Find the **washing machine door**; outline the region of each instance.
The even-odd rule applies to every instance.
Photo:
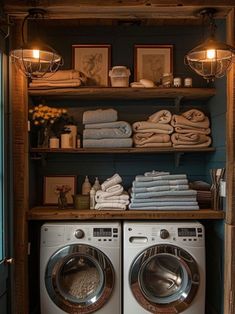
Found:
[[[51,299],[59,308],[68,313],[93,313],[103,306],[109,299],[113,290],[115,277],[112,263],[106,255],[98,249],[88,245],[78,244],[73,245],[69,245],[62,248],[53,254],[48,262],[45,274],[45,283],[47,291]]]
[[[192,256],[186,251],[179,247],[171,245],[157,245],[148,248],[136,257],[131,266],[129,274],[129,280],[131,289],[134,296],[142,307],[152,313],[181,313],[189,307],[197,292],[200,282],[199,270],[196,262]]]

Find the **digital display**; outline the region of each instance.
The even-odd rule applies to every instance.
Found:
[[[94,228],[93,231],[93,236],[96,237],[111,237],[112,235],[112,229],[110,228]]]
[[[178,228],[178,236],[181,237],[187,237],[194,236],[195,238],[196,234],[196,228]]]

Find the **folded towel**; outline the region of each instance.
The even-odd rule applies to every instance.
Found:
[[[172,116],[171,112],[167,110],[161,110],[151,115],[148,119],[149,123],[150,122],[165,124],[170,123]]]
[[[117,174],[115,174],[111,177],[104,181],[101,185],[101,189],[104,191],[106,191],[108,188],[113,187],[115,187],[112,190],[116,189],[117,187],[119,188],[118,184],[122,182],[122,179],[119,174],[115,173]]]
[[[56,81],[46,81],[42,82],[38,81],[39,82],[33,82],[29,83],[29,87],[33,88],[44,87],[77,87],[81,85],[82,84],[81,80],[77,79],[72,80]]]
[[[189,205],[188,207],[187,205],[181,206],[174,205],[168,206],[151,206],[137,207],[133,208],[130,204],[129,207],[129,209],[132,210],[199,210],[199,206],[198,205],[194,206]]]
[[[145,133],[147,132],[165,134],[171,134],[173,131],[173,127],[169,124],[164,124],[151,122],[145,121],[140,121],[133,123],[132,128],[135,133],[139,132],[143,132]]]
[[[169,196],[167,195],[177,196],[175,195],[182,196],[189,195],[193,196],[197,194],[198,193],[194,190],[182,190],[178,191],[168,191],[152,192],[134,193],[131,194],[132,198],[136,199],[139,198],[149,198],[161,196]]]
[[[143,181],[133,181],[132,185],[137,188],[152,187],[158,186],[175,185],[188,185],[188,180],[186,179],[182,179],[180,180],[163,180],[142,182]]]
[[[104,198],[102,199],[106,199],[112,196],[118,196],[122,194],[123,192],[123,187],[121,185],[117,185],[120,187],[115,186],[115,188],[111,190],[107,191],[98,190],[96,193],[95,198],[96,201],[99,201],[97,200]]]
[[[128,122],[122,121],[118,121],[116,122],[112,122],[93,124],[86,124],[83,133],[83,138],[88,139],[98,139],[117,138],[127,138],[131,136],[132,134],[132,130],[131,126]]]
[[[166,196],[161,196],[149,198],[131,198],[131,203],[135,204],[138,203],[142,203],[159,202],[159,201],[166,202],[175,202],[177,205],[179,201],[180,202],[195,202],[196,200],[197,195],[183,195],[185,196],[179,195],[168,195]]]
[[[59,70],[53,73],[54,74],[48,73],[47,73],[41,78],[36,78],[32,80],[34,82],[43,80],[44,82],[45,80],[52,81],[50,80],[56,81],[67,80],[80,79],[84,80],[86,77],[83,73],[79,71],[74,69],[69,69],[71,70]]]
[[[176,207],[183,206],[198,206],[198,204],[196,200],[194,201],[185,202],[181,201],[183,202],[164,201],[166,202],[162,201],[151,202],[145,203],[147,202],[131,203],[129,206],[129,208],[136,208],[147,207],[151,207],[155,206],[155,207],[159,206],[163,207],[172,206],[178,206]]]
[[[203,128],[201,129],[205,129],[209,128],[210,123],[208,117],[205,116],[205,119],[202,121],[196,121],[196,123],[193,119],[192,121],[186,118],[185,116],[181,115],[174,115],[172,116],[171,125],[174,127],[193,127],[198,129]]]
[[[83,142],[83,147],[86,148],[108,148],[106,147],[113,148],[128,148],[132,147],[133,141],[132,143],[132,138],[118,138],[120,139],[114,138],[116,139],[84,139]]]
[[[97,201],[97,204],[105,204],[108,206],[106,207],[110,206],[106,204],[115,203],[116,203],[124,205],[127,205],[131,202],[128,200],[116,199],[114,198],[113,200],[107,199],[109,200],[105,199],[107,200],[101,200]]]
[[[205,120],[206,118],[205,114],[201,111],[197,109],[191,109],[187,111],[183,113],[182,112],[182,116],[183,116],[188,120],[192,121],[193,122],[201,122]]]
[[[146,187],[133,187],[132,190],[133,193],[146,192],[151,192],[156,191],[154,192],[161,191],[172,191],[187,190],[189,189],[188,185],[168,185],[164,186],[160,185],[162,186]]]
[[[146,182],[149,181],[168,180],[172,180],[183,179],[187,179],[187,178],[186,174],[174,174],[170,175],[166,175],[152,176],[153,177],[149,176],[137,175],[135,178],[136,181]]]
[[[110,201],[117,201],[121,200],[128,201],[130,197],[129,194],[125,193],[125,192],[119,195],[107,196],[107,193],[104,194],[102,191],[102,193],[98,193],[96,192],[95,198],[96,202],[107,201],[105,200]]]
[[[194,133],[209,135],[211,133],[211,129],[209,128],[200,128],[183,126],[176,126],[175,128],[175,132],[182,134],[189,133]]]
[[[155,176],[166,175],[170,175],[170,172],[158,171],[153,170],[150,172],[146,172],[145,171],[144,176],[152,176],[150,177]]]
[[[159,134],[148,132],[150,133],[135,133],[133,136],[133,141],[135,146],[138,147],[156,147],[171,146],[172,144],[170,139],[170,135],[166,134]]]
[[[173,147],[206,147],[210,146],[211,142],[211,137],[208,136],[203,134],[188,133],[186,134],[173,133],[171,136],[172,144],[173,142]]]
[[[105,109],[89,110],[84,112],[83,115],[83,124],[97,123],[112,122],[117,121],[118,117],[117,115],[117,111],[115,109],[109,108],[111,109]]]
[[[127,206],[122,204],[120,204],[116,202],[111,202],[109,203],[104,203],[106,204],[98,203],[96,204],[95,207],[96,210],[110,210],[108,209],[113,210],[126,210]]]

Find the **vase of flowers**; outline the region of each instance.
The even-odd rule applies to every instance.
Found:
[[[71,191],[71,187],[68,185],[61,185],[56,187],[56,191],[55,191],[58,195],[58,207],[61,209],[65,209],[67,206],[67,198],[66,194],[70,191]]]
[[[37,147],[44,148],[48,148],[49,146],[49,138],[53,135],[55,135],[53,131],[53,126],[59,119],[67,117],[67,110],[62,108],[56,108],[50,107],[46,105],[39,104],[39,105],[34,107],[34,108],[29,110],[29,118],[34,127],[38,128],[37,129],[38,136],[37,141]]]

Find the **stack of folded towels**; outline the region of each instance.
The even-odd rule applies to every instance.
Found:
[[[32,79],[32,81],[29,85],[29,87],[33,88],[46,87],[58,87],[77,87],[83,84],[85,84],[87,79],[85,75],[81,72],[77,70],[73,69],[69,70],[60,70],[52,74],[52,73],[45,74],[43,77],[39,78]]]
[[[96,203],[95,208],[97,210],[126,210],[127,207],[129,203],[129,193],[125,192],[123,187],[120,183],[122,182],[122,178],[117,174],[115,174],[110,178],[109,178],[101,184],[101,190],[96,191],[95,199]]]
[[[115,148],[120,147],[132,147],[132,137],[131,139],[132,131],[131,126],[128,122],[124,121],[117,121],[118,119],[117,111],[111,108],[109,109],[99,109],[95,110],[85,111],[83,115],[83,123],[85,128],[83,132],[83,147],[91,148],[92,147],[100,148],[105,147]]]
[[[171,174],[168,172],[163,172],[153,171],[151,172],[147,172],[143,175],[138,175],[132,183],[131,202],[128,209],[135,210],[198,210],[199,208],[196,198],[197,191],[189,189],[188,181],[186,174]]]
[[[170,124],[172,116],[171,112],[167,110],[160,110],[149,117],[147,121],[143,121],[135,122],[132,126],[134,134],[133,138],[134,146],[137,147],[168,147],[172,146],[170,135],[173,131],[173,127]]]
[[[192,109],[185,112],[180,115],[173,115],[172,117],[171,124],[174,128],[174,132],[171,136],[172,144],[173,142],[173,147],[178,148],[185,148],[190,147],[188,148],[206,147],[210,146],[211,142],[211,138],[209,135],[211,131],[209,127],[210,127],[210,123],[208,117],[204,113],[196,109]]]

